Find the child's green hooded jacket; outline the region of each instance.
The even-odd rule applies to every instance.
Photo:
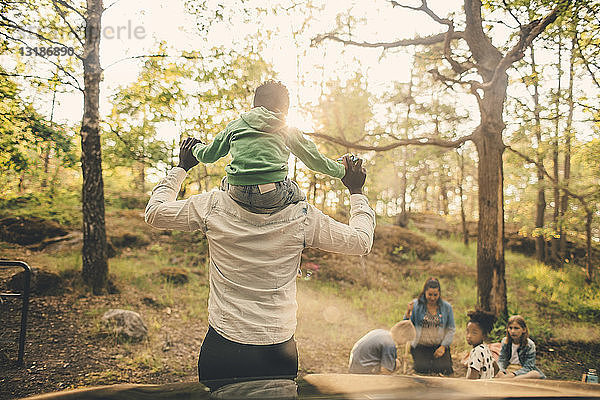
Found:
[[[195,145],[192,151],[194,155],[201,163],[212,163],[231,152],[233,160],[225,168],[229,184],[236,185],[256,185],[281,181],[286,178],[288,170],[288,159],[291,152],[311,170],[341,179],[345,174],[345,167],[341,164],[330,159],[320,154],[315,144],[310,140],[304,137],[300,130],[286,126],[282,114],[273,112],[263,107],[257,107],[241,115],[239,119],[230,122],[225,129],[217,135],[212,143]]]

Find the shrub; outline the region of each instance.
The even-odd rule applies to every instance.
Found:
[[[600,287],[597,283],[589,284],[585,283],[585,276],[581,270],[573,268],[556,270],[544,264],[536,263],[517,269],[517,274],[527,285],[527,289],[536,297],[539,304],[546,304],[573,318],[585,321],[600,322]]]

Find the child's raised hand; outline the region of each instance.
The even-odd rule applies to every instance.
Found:
[[[363,160],[352,155],[347,154],[342,157],[342,162],[346,169],[346,173],[342,179],[342,183],[348,188],[351,194],[362,194],[362,188],[365,182],[366,176],[366,171],[362,164]]]
[[[197,144],[202,142],[198,139],[191,137],[183,140],[180,145],[179,164],[178,166],[186,170],[187,171],[192,168],[199,163],[195,156],[192,153],[192,148]]]

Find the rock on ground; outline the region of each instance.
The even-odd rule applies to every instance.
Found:
[[[111,309],[103,315],[102,319],[112,330],[116,335],[123,336],[130,339],[138,341],[147,337],[148,333],[147,327],[139,314],[133,311],[120,309]]]

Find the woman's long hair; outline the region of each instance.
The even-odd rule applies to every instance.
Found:
[[[424,304],[428,301],[426,299],[425,292],[429,289],[436,289],[436,287],[439,291],[440,295],[438,299],[438,305],[441,305],[442,299],[441,291],[441,287],[438,279],[431,277],[425,282],[423,289],[418,298],[419,303]]]
[[[508,345],[512,345],[512,339],[508,331],[508,326],[513,323],[517,323],[524,331],[520,339],[519,345],[527,344],[529,336],[528,328],[525,321],[523,317],[519,315],[513,315],[508,319],[506,327],[506,336]]]

